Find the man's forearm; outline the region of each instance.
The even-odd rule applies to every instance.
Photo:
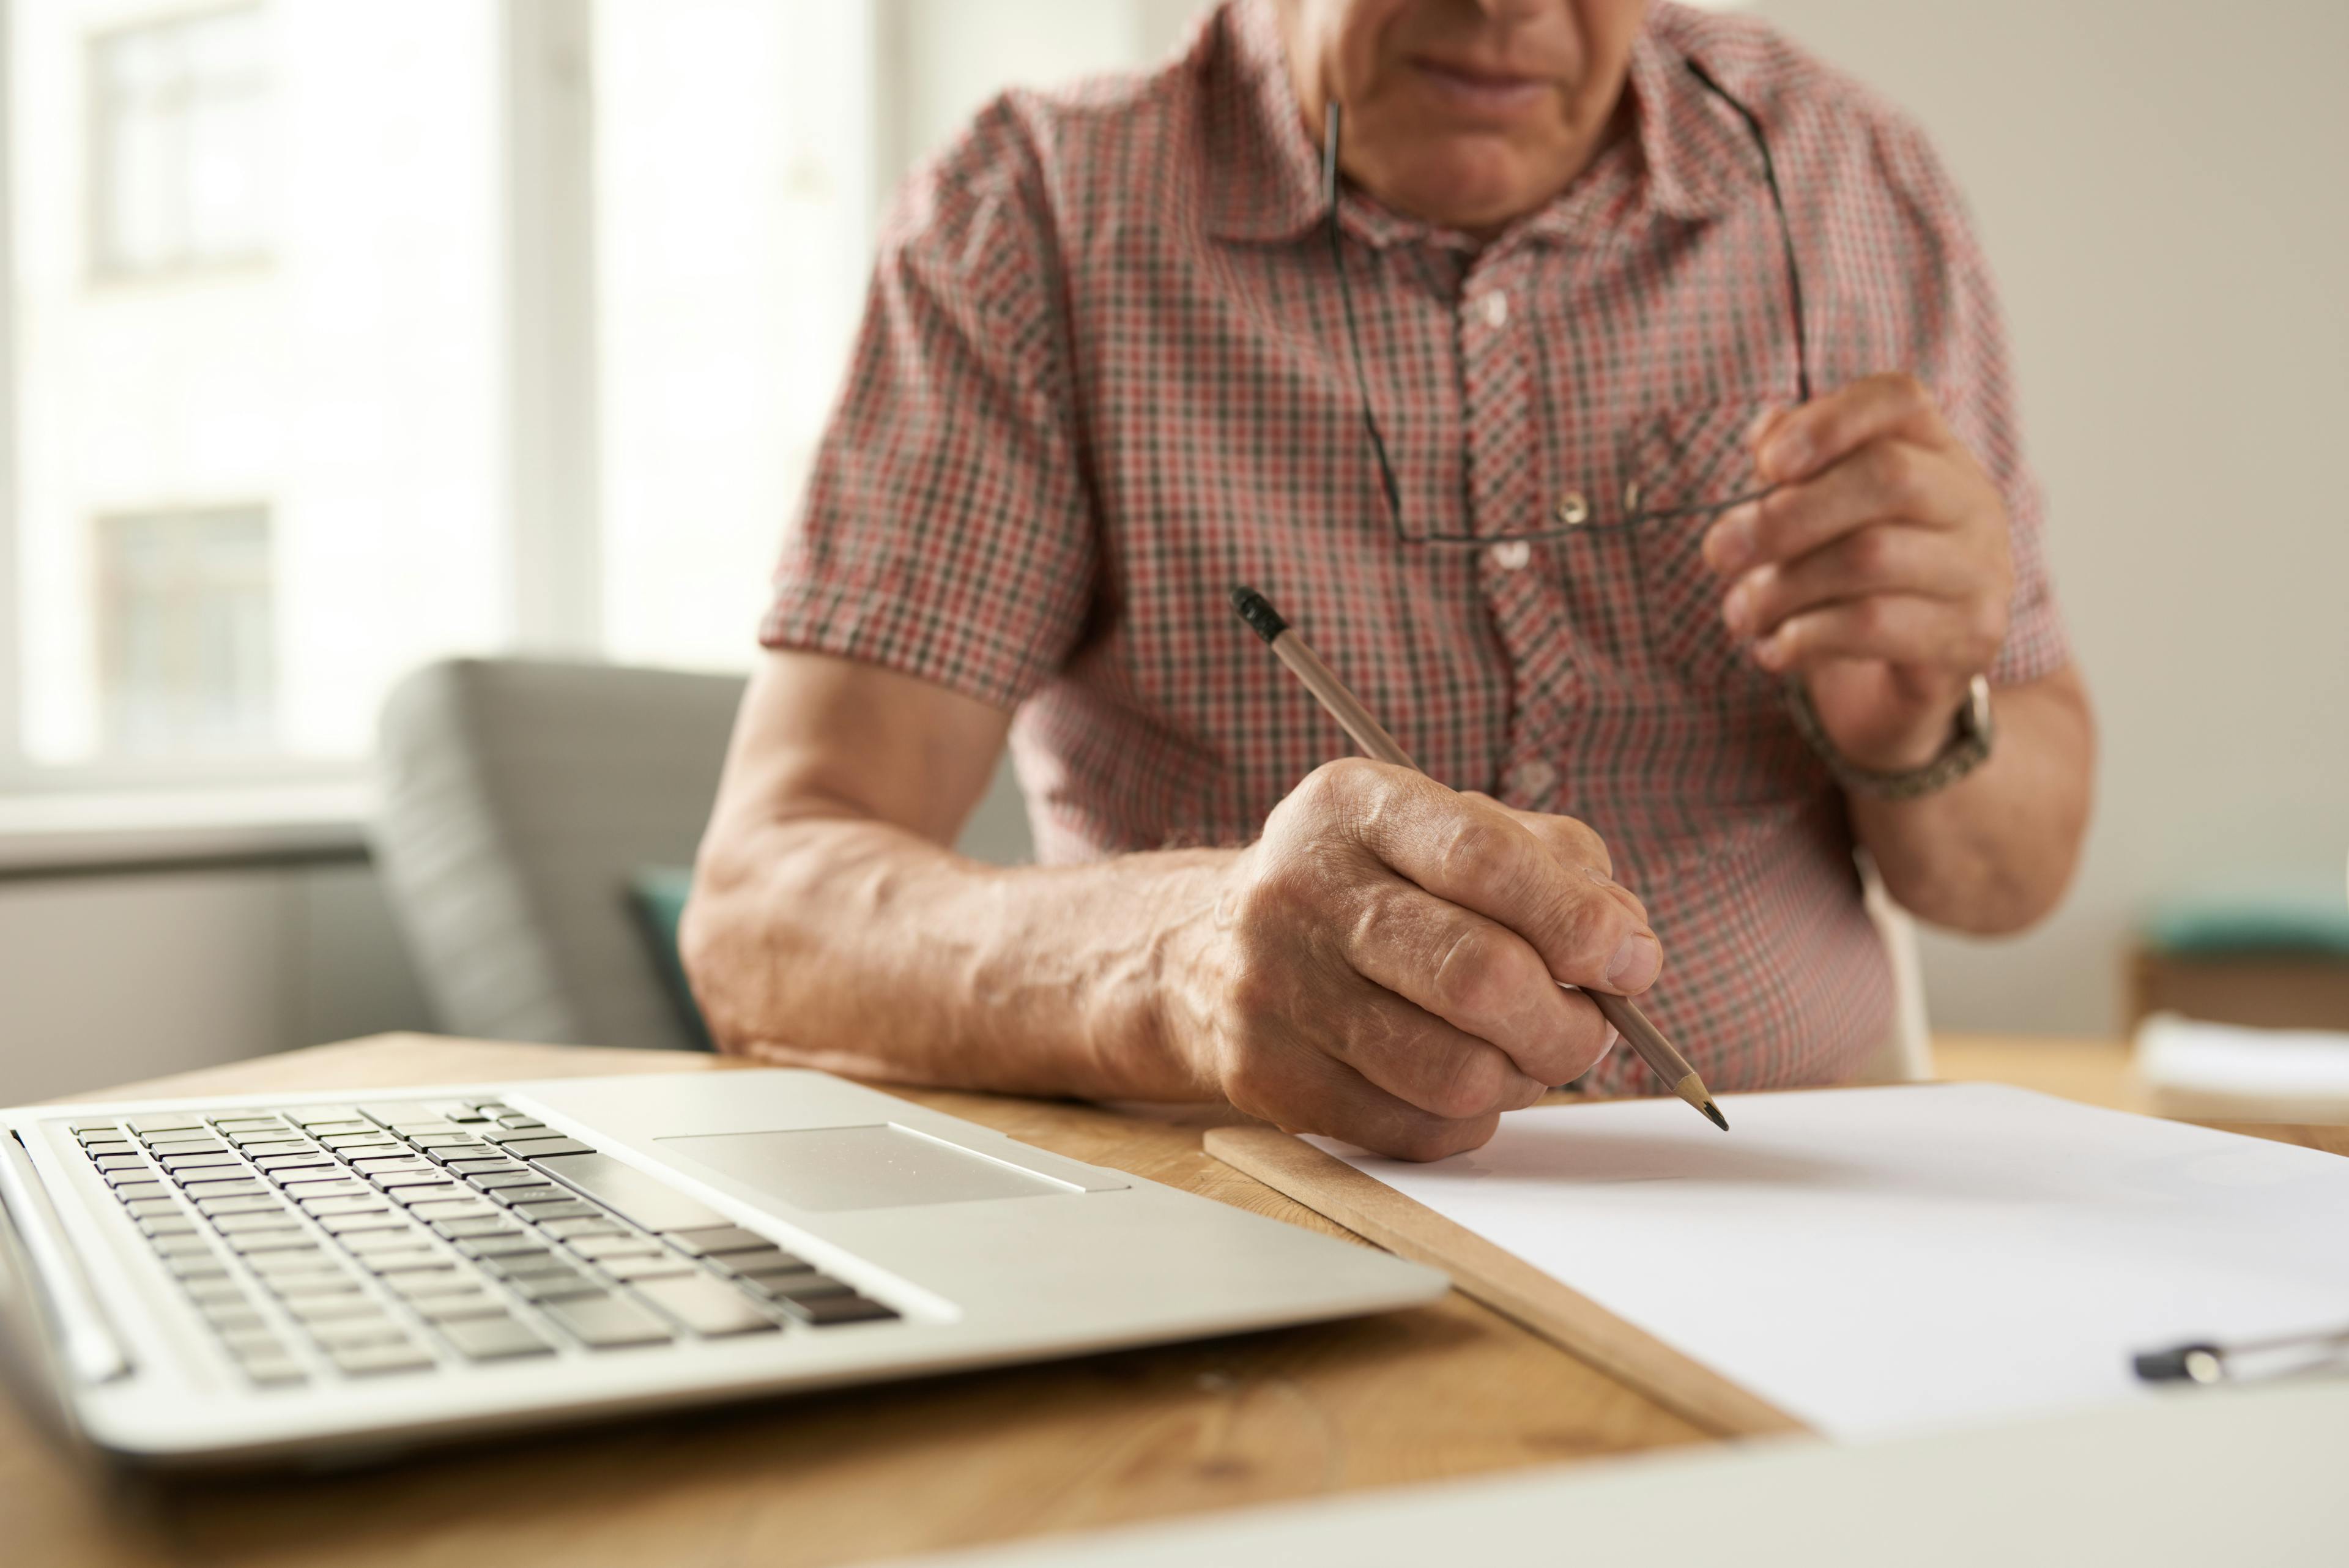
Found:
[[[2001,690],[1996,695],[1997,739],[1992,757],[1971,774],[1937,794],[1909,802],[1852,796],[1851,814],[1856,834],[1873,857],[1892,897],[1907,909],[1932,924],[1981,934],[2006,933],[2029,925],[2052,909],[2070,879],[2085,832],[2093,788],[2094,735],[2085,693],[2075,673],[2068,670],[2039,681]]]
[[[1167,1046],[1159,999],[1168,948],[1186,924],[1211,912],[1216,871],[1233,852],[1204,850],[1138,855],[1085,867],[999,868],[970,861],[897,826],[854,817],[807,817],[717,829],[704,855],[682,936],[697,996],[720,1047],[773,1062],[867,1076],[1019,1092],[1151,1098],[1206,1097],[1216,1092]]]

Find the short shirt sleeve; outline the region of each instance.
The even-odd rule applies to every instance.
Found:
[[[2046,560],[2044,496],[2024,454],[2011,371],[2003,315],[1985,258],[1972,232],[1961,197],[1921,133],[1900,120],[1879,130],[1878,153],[1926,242],[1932,262],[1919,303],[1926,330],[1923,379],[1933,388],[1955,434],[1983,466],[2006,503],[2014,583],[2007,638],[1988,675],[1994,685],[2020,684],[2054,674],[2071,662],[2071,652]]]
[[[802,508],[790,530],[759,639],[768,648],[819,651],[886,666],[1005,709],[1016,707],[1064,663],[1084,623],[1095,573],[1096,528],[1080,469],[1054,278],[1056,251],[1034,160],[1009,106],[999,101],[944,157],[907,181],[885,230],[847,379],[817,452]]]

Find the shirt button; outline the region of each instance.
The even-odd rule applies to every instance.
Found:
[[[1490,328],[1498,329],[1506,324],[1509,310],[1507,296],[1504,291],[1494,290],[1483,296],[1476,305],[1485,323]]]
[[[1547,762],[1536,760],[1520,763],[1510,771],[1509,784],[1511,791],[1520,798],[1536,799],[1545,797],[1558,781],[1556,769]]]
[[[1512,540],[1491,545],[1486,552],[1486,559],[1489,565],[1502,571],[1514,572],[1521,569],[1528,564],[1531,556],[1530,544],[1522,540]]]

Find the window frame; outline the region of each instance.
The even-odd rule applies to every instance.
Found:
[[[106,50],[127,36],[163,27],[192,25],[245,12],[267,24],[269,0],[208,0],[185,6],[160,6],[147,16],[119,20],[91,30],[81,41],[82,103],[81,153],[84,171],[81,222],[84,270],[91,286],[98,288],[165,286],[226,275],[243,275],[269,268],[274,254],[266,243],[249,252],[177,257],[155,266],[127,265],[116,258],[110,244],[106,197],[110,108],[102,64]]]

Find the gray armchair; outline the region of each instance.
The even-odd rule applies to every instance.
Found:
[[[415,671],[393,691],[381,715],[377,762],[380,803],[370,837],[388,897],[441,1028],[478,1037],[685,1050],[700,1044],[632,904],[630,886],[648,870],[689,867],[709,811],[743,680],[593,663],[492,658],[443,661]],[[1008,767],[1003,767],[961,841],[965,852],[1002,863],[1029,857],[1025,811]]]

